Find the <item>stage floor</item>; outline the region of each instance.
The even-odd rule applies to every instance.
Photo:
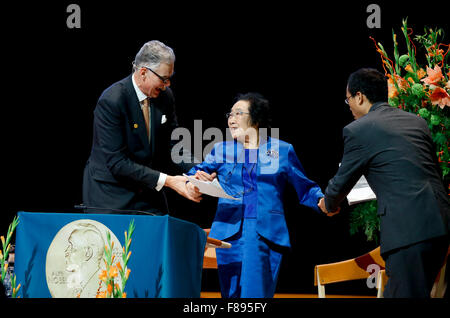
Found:
[[[280,293],[276,293],[273,298],[318,298],[318,294],[294,294]],[[376,298],[375,296],[371,296],[351,295],[326,295],[326,298]],[[220,292],[201,292],[201,298],[221,298]]]

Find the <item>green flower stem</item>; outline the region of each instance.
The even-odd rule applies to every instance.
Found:
[[[3,283],[4,280],[6,275],[7,268],[7,264],[10,248],[10,241],[14,231],[17,226],[19,222],[18,217],[14,216],[12,223],[9,225],[7,233],[6,240],[2,236],[2,257],[0,257],[1,267],[1,282]]]

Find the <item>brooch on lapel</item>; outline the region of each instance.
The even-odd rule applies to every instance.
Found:
[[[273,158],[278,159],[279,157],[279,153],[277,151],[270,149],[268,151],[267,149],[266,155]]]
[[[137,129],[138,128],[138,124],[134,123],[133,127],[135,128],[133,129]]]

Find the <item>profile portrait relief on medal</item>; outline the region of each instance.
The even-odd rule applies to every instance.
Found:
[[[119,241],[115,236],[107,227],[100,223],[92,220],[79,220],[65,225],[56,235],[48,250],[46,266],[47,282],[52,297],[72,298],[77,297],[95,297],[99,287],[99,275],[105,266],[102,260],[104,255],[104,247],[106,243],[106,231],[111,232],[111,238],[115,246],[113,253],[119,256],[122,248]]]
[[[82,293],[84,288],[92,279],[96,280],[96,275],[100,269],[103,256],[105,243],[98,229],[94,225],[86,223],[85,224],[81,223],[71,233],[69,237],[67,247],[65,251],[66,269],[67,272],[71,273],[68,277],[67,285],[75,294],[75,296]]]

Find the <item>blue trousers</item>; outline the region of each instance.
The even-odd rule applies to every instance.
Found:
[[[216,249],[219,276],[222,298],[272,298],[274,295],[279,271],[282,258],[281,249],[279,249],[272,243],[260,236],[256,231],[256,218],[244,218],[242,224],[241,231],[226,241],[232,244],[231,249]]]

